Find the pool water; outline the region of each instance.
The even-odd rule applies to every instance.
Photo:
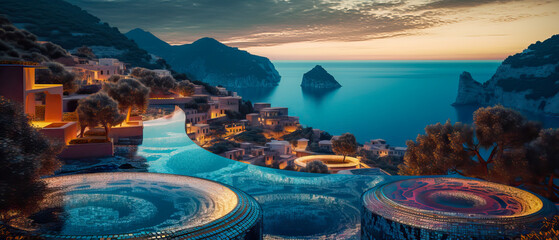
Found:
[[[264,234],[266,238],[272,239],[291,238],[324,239],[359,239],[360,221],[360,196],[366,190],[382,182],[400,178],[391,176],[369,176],[330,174],[317,174],[288,171],[266,168],[233,161],[211,153],[198,146],[188,138],[185,132],[185,117],[183,111],[177,111],[171,119],[161,119],[145,122],[143,143],[138,149],[138,155],[146,157],[150,172],[177,174],[198,177],[212,180],[238,188],[251,195],[261,204],[264,214]]]

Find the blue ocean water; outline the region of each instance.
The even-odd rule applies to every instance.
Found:
[[[273,61],[282,78],[278,87],[267,89],[235,89],[243,98],[256,102],[270,102],[274,106],[289,107],[290,115],[299,116],[303,125],[324,130],[336,135],[348,132],[353,133],[361,143],[376,138],[386,139],[392,146],[403,146],[407,140],[415,140],[418,134],[424,133],[425,126],[439,122],[444,122],[449,119],[454,122],[472,123],[472,113],[478,107],[451,107],[457,95],[459,76],[463,71],[469,71],[476,80],[483,82],[491,78],[501,61],[491,60],[479,61],[474,61]],[[327,91],[303,91],[300,86],[303,74],[310,70],[317,64],[322,65],[343,87],[335,90]],[[541,121],[548,127],[559,127],[559,119],[537,115],[527,114],[530,119]]]

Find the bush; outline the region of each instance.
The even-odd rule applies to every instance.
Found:
[[[240,147],[240,144],[238,143],[223,139],[219,139],[211,146],[205,149],[215,154],[221,154],[230,150]]]
[[[306,168],[302,169],[302,171],[312,173],[329,173],[329,170],[326,164],[325,165],[322,161],[316,160],[315,159],[314,161],[307,163]]]
[[[263,134],[263,130],[261,129],[256,128],[252,128],[234,136],[234,139],[238,141],[245,142],[253,143],[259,145],[265,145],[267,141],[266,137]]]

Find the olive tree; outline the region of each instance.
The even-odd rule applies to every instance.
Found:
[[[0,164],[2,167],[0,169],[0,220],[3,222],[8,222],[12,219],[19,216],[26,216],[35,212],[48,191],[46,183],[40,177],[53,174],[55,170],[59,168],[60,164],[56,156],[62,149],[63,145],[59,143],[51,142],[30,125],[28,117],[23,112],[23,107],[12,102],[0,96]]]
[[[138,79],[141,82],[146,86],[150,88],[152,92],[161,92],[159,93],[170,91],[168,90],[174,89],[176,85],[176,81],[173,77],[169,76],[165,76],[161,77],[153,71],[143,68],[135,67],[137,68],[132,69],[131,74],[134,78]]]
[[[357,144],[356,139],[354,135],[350,133],[345,133],[336,139],[332,139],[332,151],[337,154],[339,155],[343,155],[343,161],[341,162],[345,162],[346,156],[355,154],[357,150]]]
[[[65,94],[70,94],[76,92],[78,88],[76,81],[76,75],[72,72],[67,71],[62,64],[54,62],[47,62],[42,64],[48,68],[42,69],[38,69],[36,73],[36,82],[42,84],[62,84]]]
[[[110,128],[121,123],[125,118],[125,116],[121,114],[118,109],[118,105],[116,101],[103,92],[94,94],[80,100],[77,109],[78,116],[81,128],[80,135],[82,138],[86,127],[93,128],[100,125],[105,129],[106,140],[109,141],[109,137]]]
[[[103,86],[104,89],[110,97],[114,99],[118,102],[118,106],[121,111],[127,111],[125,121],[128,122],[129,120],[132,108],[134,107],[138,108],[140,112],[144,112],[147,107],[149,100],[149,94],[150,90],[140,82],[135,79],[130,78],[128,79],[121,79],[114,83],[108,83]]]
[[[559,129],[547,129],[540,131],[539,136],[529,145],[526,157],[529,163],[527,169],[531,172],[530,177],[525,183],[531,190],[548,197],[555,201],[559,200],[559,187],[556,180],[559,178]]]
[[[191,81],[184,80],[186,81],[181,81],[177,84],[176,85],[174,89],[174,92],[182,96],[190,96],[194,95],[195,89],[195,85],[190,82]]]
[[[500,183],[517,186],[524,186],[543,195],[553,199],[559,195],[559,190],[553,181],[559,174],[559,132],[555,130],[542,130],[539,124],[526,120],[519,112],[500,106],[481,108],[474,112],[473,126],[457,123],[453,124],[448,121],[444,124],[439,123],[425,127],[426,135],[419,135],[415,141],[407,141],[408,149],[404,157],[404,163],[399,166],[399,174],[406,175],[439,175],[453,173]]]
[[[83,45],[83,46],[76,49],[76,56],[83,57],[91,60],[96,58],[96,56],[93,51],[92,49],[87,46]]]

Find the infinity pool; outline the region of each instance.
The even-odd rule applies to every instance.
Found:
[[[316,239],[359,239],[360,223],[360,197],[363,192],[384,181],[400,179],[394,176],[367,176],[332,174],[317,174],[287,171],[261,167],[238,162],[210,153],[197,145],[188,138],[185,131],[185,114],[181,111],[176,111],[172,118],[166,119],[161,119],[145,122],[143,143],[138,150],[138,155],[145,157],[149,163],[149,172],[178,174],[203,178],[212,180],[233,186],[242,190],[253,196],[261,204],[264,214],[264,236],[269,239],[301,238]]]

